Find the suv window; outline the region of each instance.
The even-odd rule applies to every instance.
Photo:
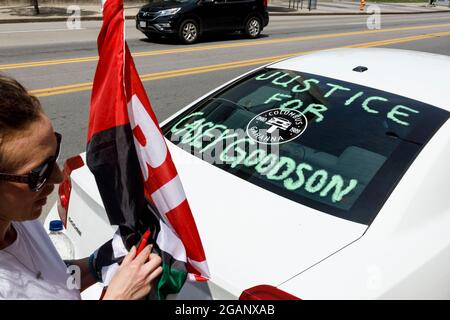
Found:
[[[263,69],[233,84],[204,100],[163,127],[166,137],[178,146],[228,172],[279,195],[338,217],[365,224],[370,224],[404,173],[427,142],[449,117],[449,112],[427,104],[390,93],[359,85],[311,74],[275,69]]]

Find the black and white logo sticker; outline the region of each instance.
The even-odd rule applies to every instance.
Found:
[[[255,141],[264,144],[282,144],[293,140],[300,136],[305,130],[307,126],[307,119],[304,114],[296,110],[288,110],[272,109],[261,113],[256,116],[248,123],[246,131],[249,137]]]

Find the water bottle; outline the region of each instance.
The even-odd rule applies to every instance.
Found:
[[[49,236],[55,247],[57,251],[63,260],[73,260],[75,257],[73,244],[67,235],[63,231],[63,225],[62,221],[58,220],[54,220],[50,222],[50,229]]]

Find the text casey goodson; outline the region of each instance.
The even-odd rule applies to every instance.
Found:
[[[248,304],[250,305],[236,304],[222,304],[211,306],[197,306],[182,304],[181,306],[177,306],[174,311],[175,315],[184,316],[192,315],[193,316],[199,316],[205,318],[209,315],[224,315],[231,316],[233,315],[240,316],[265,315],[275,315],[275,306],[270,304],[266,305],[256,305]]]

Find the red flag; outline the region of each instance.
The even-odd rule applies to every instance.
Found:
[[[108,278],[108,271],[114,272],[114,261],[135,243],[146,229],[150,228],[163,258],[163,275],[158,286],[160,297],[180,291],[186,277],[186,271],[193,273],[194,277],[209,278],[209,273],[204,252],[197,228],[180,180],[161,130],[137,71],[124,37],[123,0],[107,0],[104,7],[104,22],[98,38],[99,60],[94,80],[89,121],[87,156],[88,165],[95,176],[110,222],[119,225],[119,230],[109,249],[105,249],[102,255],[103,261],[107,261],[110,255],[111,266],[104,268],[103,279]]]

